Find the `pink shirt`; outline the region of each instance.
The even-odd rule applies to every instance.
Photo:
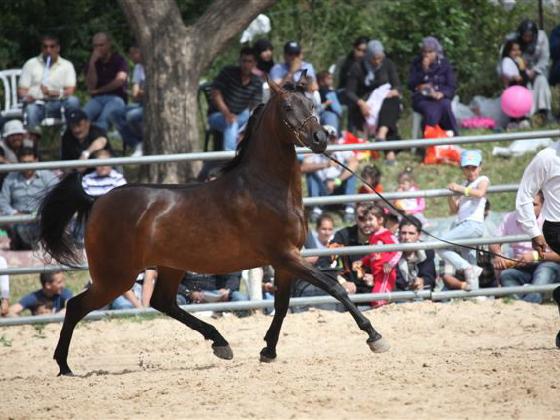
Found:
[[[501,224],[497,229],[496,233],[496,237],[514,235],[521,235],[526,234],[518,220],[518,215],[517,210],[506,214]],[[524,253],[532,250],[531,242],[520,242],[518,243],[513,243],[510,245],[513,253],[513,257],[517,258]],[[537,219],[537,223],[541,229],[544,222],[542,214]]]

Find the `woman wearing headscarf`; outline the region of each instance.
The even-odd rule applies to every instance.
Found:
[[[539,30],[535,22],[525,19],[519,26],[517,32],[517,40],[520,46],[523,58],[527,66],[526,72],[530,83],[530,87],[533,92],[533,112],[538,112],[542,114],[544,118],[548,118],[551,110],[551,93],[548,81],[548,75],[550,56],[549,44],[547,36],[543,30]]]
[[[422,115],[424,126],[434,126],[438,125],[445,130],[451,130],[458,136],[458,126],[451,107],[451,102],[456,90],[456,77],[451,65],[444,55],[442,46],[436,38],[431,36],[423,39],[421,43],[421,53],[413,61],[410,69],[408,86],[412,93],[412,105],[414,110]]]
[[[349,131],[359,131],[366,134],[374,127],[374,134],[377,141],[396,140],[400,138],[398,133],[397,122],[401,112],[401,94],[402,86],[394,63],[385,56],[383,44],[377,40],[372,40],[367,45],[366,54],[363,60],[354,64],[349,71],[345,88],[347,97],[349,101]],[[387,163],[392,164],[395,159],[395,151],[388,151],[386,157]]]
[[[362,61],[365,55],[367,48],[368,38],[364,36],[359,36],[354,40],[353,45],[352,51],[346,56],[339,66],[338,77],[338,89],[345,89],[348,74],[354,63]]]
[[[274,65],[273,54],[273,46],[271,42],[267,39],[260,39],[254,42],[253,48],[255,52],[257,59],[257,63],[256,67],[255,72],[260,77],[264,78],[264,74],[268,75],[271,69]]]

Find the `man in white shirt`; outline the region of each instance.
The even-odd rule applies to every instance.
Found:
[[[556,142],[536,155],[525,170],[519,187],[516,199],[516,207],[519,215],[518,220],[525,232],[531,237],[533,249],[538,252],[539,258],[543,258],[547,245],[556,253],[560,255],[560,140]],[[545,221],[541,230],[538,225],[533,209],[533,199],[540,189],[544,195],[544,204],[542,212]],[[560,286],[554,290],[553,295],[560,312]],[[560,330],[556,338],[556,344],[560,349]]]
[[[28,60],[23,67],[18,87],[18,96],[23,99],[26,124],[27,128],[38,128],[45,116],[51,116],[55,118],[61,118],[61,111],[63,108],[66,115],[70,112],[80,107],[79,99],[73,95],[76,88],[76,75],[74,67],[69,61],[60,57],[60,46],[59,41],[55,36],[46,35],[41,38],[41,54]]]

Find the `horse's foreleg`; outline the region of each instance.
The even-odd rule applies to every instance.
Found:
[[[274,301],[275,313],[271,324],[264,338],[267,344],[260,352],[260,360],[263,362],[272,362],[276,357],[276,347],[278,342],[279,336],[283,321],[288,311],[292,278],[289,273],[275,268],[275,279],[276,291]]]
[[[297,278],[302,279],[320,288],[341,302],[354,318],[359,328],[367,333],[369,337],[367,342],[371,350],[375,352],[383,352],[389,350],[390,346],[373,327],[368,319],[357,308],[349,298],[345,289],[334,279],[315,268],[306,264],[297,257],[290,257],[287,269]]]
[[[233,359],[233,354],[228,343],[215,327],[199,319],[180,308],[177,303],[176,298],[179,283],[184,273],[183,271],[173,269],[165,267],[158,267],[158,276],[150,304],[153,308],[179,321],[190,328],[202,334],[205,339],[213,342],[212,346],[214,354],[223,359]]]

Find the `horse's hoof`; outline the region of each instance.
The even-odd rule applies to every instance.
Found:
[[[61,369],[58,374],[57,376],[59,377],[62,376],[71,377],[75,376],[71,370],[70,369],[66,370],[63,370]]]
[[[225,345],[227,346],[213,346],[213,351],[216,356],[222,359],[229,360],[233,359],[233,353],[229,345]]]
[[[390,348],[388,341],[383,338],[380,338],[374,341],[368,341],[368,344],[372,352],[379,353],[387,352]]]
[[[260,353],[260,362],[265,363],[271,363],[275,361],[276,359],[276,355],[275,353],[271,354],[272,353],[268,352],[266,348],[265,349],[264,347]]]

